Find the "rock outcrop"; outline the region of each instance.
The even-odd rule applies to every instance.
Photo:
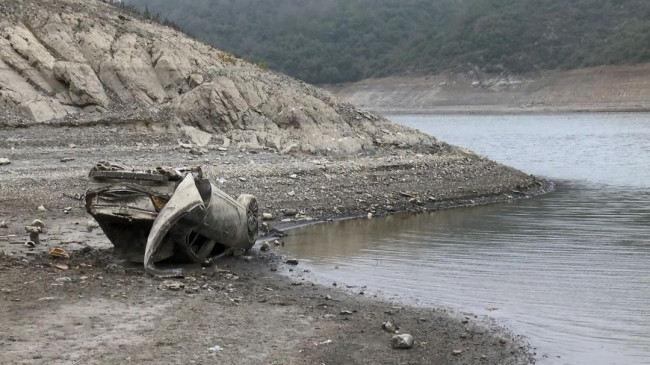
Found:
[[[148,21],[97,0],[4,0],[0,5],[0,125],[25,125],[66,121],[78,124],[89,121],[110,120],[129,120],[190,126],[212,134],[221,143],[249,149],[269,148],[284,152],[294,151],[349,154],[373,150],[382,146],[415,148],[432,151],[449,147],[433,138],[410,129],[395,125],[382,118],[356,109],[350,105],[339,101],[326,92],[283,75],[263,69],[194,40],[175,30]]]

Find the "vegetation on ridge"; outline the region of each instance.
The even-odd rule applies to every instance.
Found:
[[[190,34],[217,47],[312,83],[337,83],[391,75],[424,75],[444,71],[462,72],[472,70],[494,73],[519,73],[548,69],[567,69],[598,65],[643,63],[650,61],[650,2],[646,0],[406,0],[197,0],[181,4],[176,0],[124,0],[150,14],[160,14],[178,24]]]

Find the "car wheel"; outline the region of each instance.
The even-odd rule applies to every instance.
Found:
[[[260,216],[258,204],[255,196],[248,194],[242,194],[237,198],[237,202],[241,205],[246,209],[247,227],[248,235],[248,239],[251,246],[254,244],[258,234],[259,226],[259,218]]]

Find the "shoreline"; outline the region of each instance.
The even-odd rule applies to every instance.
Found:
[[[290,266],[283,256],[273,251],[261,252],[257,244],[249,255],[220,259],[211,267],[190,267],[186,279],[169,281],[146,276],[140,266],[128,265],[111,255],[111,245],[101,231],[85,229],[89,218],[78,196],[85,191],[87,171],[99,160],[108,159],[141,167],[155,165],[162,160],[171,165],[200,165],[211,180],[223,179],[220,187],[229,194],[250,193],[257,195],[262,212],[274,214],[273,226],[282,228],[284,224],[307,224],[346,217],[427,211],[529,197],[550,191],[553,184],[457,148],[435,155],[420,154],[405,150],[382,150],[350,159],[343,157],[281,154],[271,151],[224,150],[208,145],[198,155],[178,146],[177,136],[144,128],[127,128],[108,138],[106,125],[76,129],[38,126],[12,131],[12,141],[0,145],[0,155],[9,157],[12,164],[0,167],[0,221],[7,221],[9,228],[0,229],[0,236],[16,235],[11,240],[18,241],[26,237],[22,227],[39,218],[45,223],[44,244],[32,250],[0,238],[1,303],[0,317],[7,326],[0,330],[0,340],[6,344],[2,362],[17,363],[123,362],[127,359],[140,363],[178,362],[271,363],[293,364],[316,363],[443,363],[526,364],[534,362],[534,350],[520,337],[484,318],[437,308],[417,308],[361,294],[363,288],[334,288],[310,282],[304,265]],[[380,327],[387,320],[414,336],[417,344],[410,350],[395,350],[390,347],[390,335]],[[51,259],[47,254],[52,247],[62,247],[71,253],[68,260]],[[104,339],[99,343],[91,341],[93,336]],[[67,270],[55,267],[65,263]],[[50,343],[39,349],[38,343]],[[277,273],[284,270],[293,275]]]
[[[533,115],[537,114],[542,115],[565,114],[614,113],[646,113],[650,112],[650,106],[626,107],[592,107],[578,108],[573,106],[565,108],[552,107],[536,108],[529,108],[502,106],[487,107],[483,106],[479,107],[473,107],[463,106],[453,107],[434,107],[425,109],[409,108],[379,108],[367,107],[368,111],[385,116],[394,115],[406,115],[410,114],[419,115],[475,115],[479,114],[484,115]]]

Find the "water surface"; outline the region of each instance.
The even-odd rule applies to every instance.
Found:
[[[311,265],[326,279],[369,288],[427,305],[441,305],[494,317],[518,333],[527,336],[543,357],[540,364],[650,364],[650,168],[650,114],[572,114],[568,115],[505,116],[394,116],[394,121],[420,129],[450,143],[466,146],[478,153],[556,182],[556,191],[541,197],[513,202],[413,215],[399,215],[369,220],[347,221],[301,228],[285,239],[286,249]]]

